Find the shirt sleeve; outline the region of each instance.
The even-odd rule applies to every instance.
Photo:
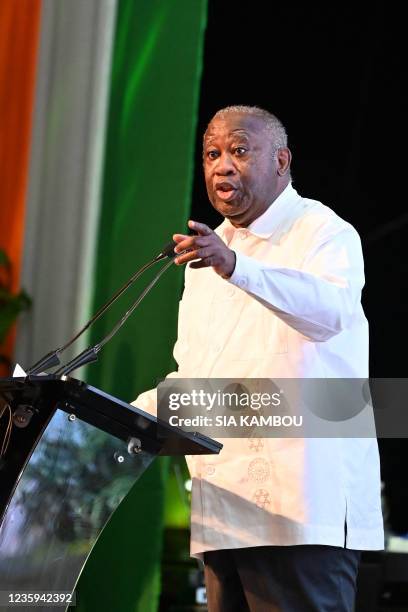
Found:
[[[240,253],[236,252],[236,266],[232,275],[227,281],[244,290],[272,310],[286,323],[312,341],[324,342],[348,327],[360,303],[362,289],[364,285],[364,266],[360,239],[357,233],[351,225],[346,224],[337,232],[323,231],[315,239],[304,255],[302,264],[298,269],[262,262]]]

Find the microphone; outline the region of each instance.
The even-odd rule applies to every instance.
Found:
[[[44,356],[27,370],[27,375],[34,375],[46,369],[61,364],[60,355],[68,348],[95,322],[100,318],[121,295],[148,269],[158,262],[168,257],[171,258],[175,257],[174,248],[177,244],[174,240],[165,245],[159,254],[153,259],[137,270],[129,279],[92,317],[69,341],[62,346],[51,351]]]
[[[114,326],[110,332],[98,343],[87,348],[69,362],[54,372],[55,375],[59,375],[61,376],[70,374],[74,370],[88,363],[96,361],[98,358],[98,354],[104,345],[108,343],[124,324],[136,308],[157,282],[162,275],[173,263],[173,258],[169,262],[164,265],[153,279],[141,293],[136,300],[128,310]]]
[[[174,249],[177,245],[177,243],[173,240],[167,244],[162,250],[160,254],[156,256],[157,257],[153,260],[156,262],[161,260],[167,257],[175,257],[177,253],[174,253]]]

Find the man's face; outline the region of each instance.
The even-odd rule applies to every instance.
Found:
[[[290,164],[290,153],[288,149],[279,149],[277,160],[273,160],[273,146],[262,118],[238,113],[231,114],[221,118],[215,118],[210,123],[204,136],[204,172],[208,196],[215,209],[230,220],[235,227],[246,227],[266,210],[287,184],[289,179],[285,174]]]

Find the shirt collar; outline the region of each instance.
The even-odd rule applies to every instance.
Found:
[[[239,232],[246,231],[260,238],[266,239],[270,238],[273,233],[290,214],[295,206],[301,199],[297,192],[290,182],[277,198],[272,203],[263,214],[256,219],[246,228],[235,228],[229,220],[225,219],[219,227],[219,229],[224,237],[226,238],[227,244],[231,241],[233,235],[236,231]]]

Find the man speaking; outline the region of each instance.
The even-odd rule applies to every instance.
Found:
[[[184,295],[180,303],[178,338],[173,352],[179,369],[168,376],[187,378],[368,378],[368,326],[361,304],[364,270],[360,239],[354,228],[321,203],[301,197],[292,186],[290,172],[291,157],[283,124],[273,115],[258,107],[234,106],[218,110],[205,131],[203,154],[205,178],[209,201],[225,220],[215,231],[196,221],[188,222],[195,235],[174,234],[178,265],[186,264]],[[383,549],[383,524],[381,512],[379,459],[376,439],[272,439],[227,439],[219,456],[187,458],[192,478],[191,554],[204,560],[209,612],[228,611],[352,612],[360,550]],[[147,412],[156,412],[156,390],[141,394],[134,403]]]

